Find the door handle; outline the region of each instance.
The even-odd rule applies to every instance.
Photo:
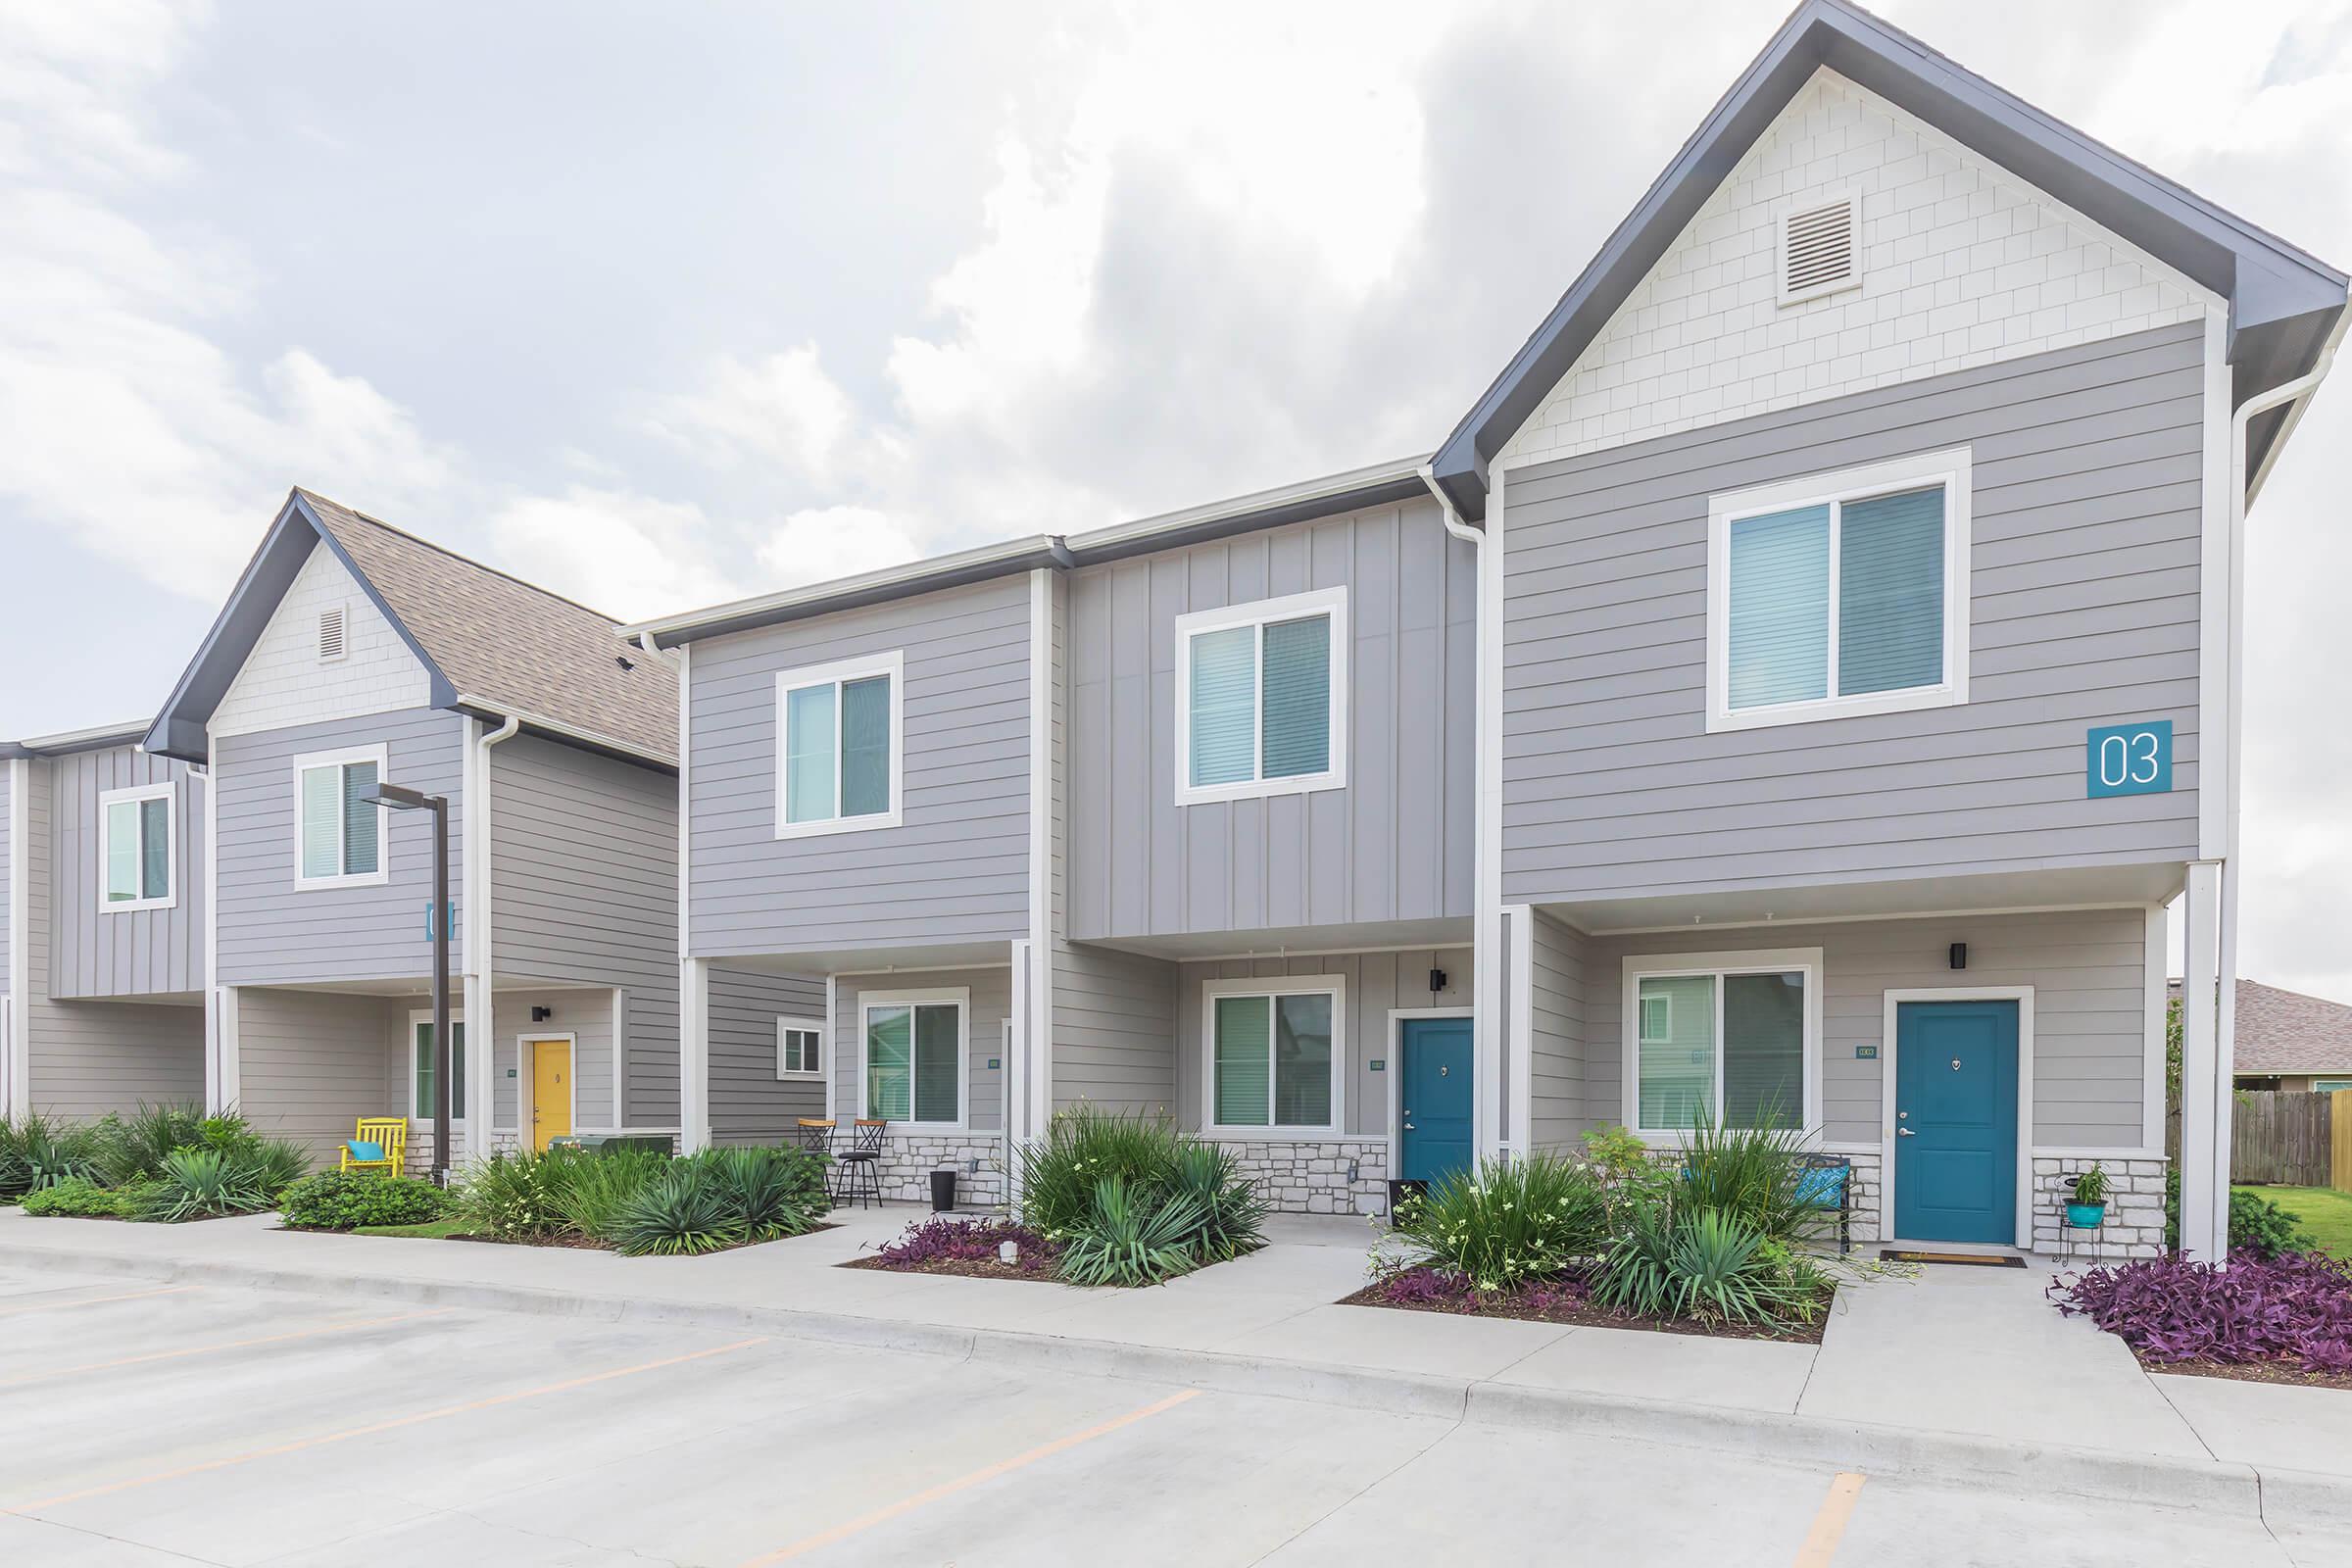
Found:
[[[1916,1136],[1915,1130],[1907,1127],[1898,1127],[1897,1132],[1897,1137],[1912,1137]]]
[[[1403,1124],[1403,1130],[1408,1131],[1417,1130],[1413,1124],[1408,1122]]]

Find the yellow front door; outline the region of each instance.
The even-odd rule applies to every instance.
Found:
[[[546,1151],[552,1139],[572,1133],[571,1042],[561,1038],[531,1042],[532,1079],[532,1148],[537,1151]]]

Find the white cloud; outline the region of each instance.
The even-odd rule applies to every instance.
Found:
[[[750,361],[724,355],[710,368],[704,387],[693,393],[662,399],[648,422],[651,428],[677,444],[720,462],[762,458],[782,465],[789,472],[822,483],[836,478],[836,464],[856,417],[852,401],[824,370],[815,344],[806,344]]]
[[[508,502],[493,513],[488,526],[495,557],[502,567],[622,620],[647,618],[668,611],[740,597],[759,590],[757,586],[732,580],[714,564],[713,538],[718,531],[698,506],[576,484],[558,496],[522,496]]]
[[[881,512],[855,506],[836,506],[799,511],[784,517],[757,547],[755,557],[771,590],[861,573],[917,559],[926,553],[913,535]]]

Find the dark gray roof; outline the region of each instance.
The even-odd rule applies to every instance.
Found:
[[[1897,105],[2230,301],[2231,361],[2236,401],[2309,371],[2346,306],[2345,274],[2221,209],[1984,80],[1846,0],[1804,0],[1707,118],[1441,448],[1433,462],[1434,475],[1465,516],[1483,516],[1490,461],[1533,413],[1746,151],[1818,70],[1827,67]],[[2257,417],[2249,431],[2249,475],[2258,475],[2289,414],[2283,408]]]
[[[148,749],[198,761],[205,756],[204,727],[306,558],[319,545],[331,550],[424,666],[434,707],[499,717],[514,716],[559,738],[675,765],[678,689],[673,665],[623,643],[614,619],[298,487],[291,493],[214,626],[148,734]]]
[[[2232,1071],[2242,1074],[2352,1073],[2352,1006],[2240,978],[2237,982]],[[2176,978],[2167,984],[2170,998],[2179,1000],[2183,983]]]

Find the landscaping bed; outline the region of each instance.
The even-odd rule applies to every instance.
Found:
[[[2122,1339],[2147,1371],[2352,1390],[2352,1262],[2315,1251],[2282,1250],[2267,1254],[2255,1245],[2235,1249],[2227,1268],[2176,1258],[2150,1259],[2098,1267],[2053,1279],[2048,1293],[2062,1313],[2084,1317]]]
[[[0,1200],[15,1201],[31,1217],[102,1218],[150,1223],[176,1223],[269,1211],[308,1166],[306,1152],[289,1141],[263,1137],[235,1114],[209,1116],[194,1105],[142,1106],[130,1115],[110,1114],[94,1122],[76,1123],[35,1114],[0,1121]]]
[[[873,1254],[846,1261],[842,1267],[891,1272],[1060,1283],[1059,1267],[1062,1249],[1014,1220],[939,1216],[910,1225],[907,1231]],[[1008,1240],[1017,1245],[1018,1260],[1007,1265],[1000,1256],[1001,1245]]]
[[[1752,1339],[1820,1345],[1826,1332],[1827,1311],[1835,1293],[1834,1283],[1823,1287],[1813,1316],[1782,1326],[1688,1316],[1644,1315],[1594,1304],[1589,1284],[1571,1277],[1482,1293],[1459,1277],[1425,1268],[1404,1271],[1375,1282],[1341,1299],[1340,1304],[1543,1323],[1563,1326],[1642,1330],[1701,1337]]]

